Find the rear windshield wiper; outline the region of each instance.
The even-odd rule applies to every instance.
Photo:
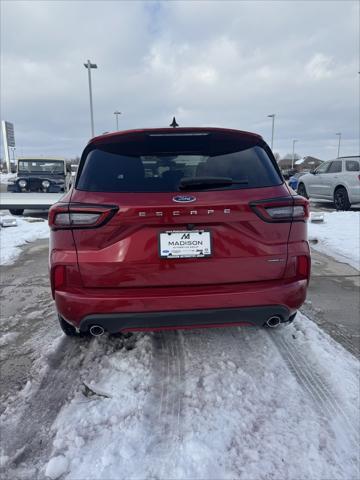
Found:
[[[191,189],[195,187],[203,189],[210,188],[214,188],[218,187],[229,186],[235,184],[245,185],[248,184],[248,180],[246,178],[237,180],[233,180],[232,178],[228,177],[185,177],[180,180],[179,189],[182,190]]]

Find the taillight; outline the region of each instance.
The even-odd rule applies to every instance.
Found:
[[[111,219],[118,209],[116,206],[98,205],[78,204],[56,204],[52,206],[49,212],[49,227],[54,230],[61,229],[73,229],[96,228],[102,226]]]
[[[283,222],[302,221],[306,221],[309,216],[309,204],[308,200],[300,196],[295,196],[293,197],[288,197],[272,199],[268,199],[259,201],[251,202],[250,205],[256,214],[265,221],[270,222]]]

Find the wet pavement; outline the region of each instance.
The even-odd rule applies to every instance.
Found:
[[[355,356],[360,357],[360,272],[354,268],[316,251],[312,250],[312,274],[306,302],[301,310],[310,318],[315,321],[318,325]]]

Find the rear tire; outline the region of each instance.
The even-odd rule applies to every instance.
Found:
[[[79,337],[80,335],[75,328],[67,322],[59,315],[58,314],[59,323],[62,330],[67,336],[72,336]]]
[[[17,216],[21,216],[23,214],[24,210],[25,209],[11,209],[9,210],[11,214]]]
[[[346,211],[350,209],[351,205],[350,201],[349,200],[347,191],[344,187],[340,187],[335,190],[334,195],[334,201],[335,207],[337,211]]]
[[[306,190],[305,185],[302,183],[301,182],[298,186],[297,191],[298,194],[303,197],[307,199],[309,198],[309,197]]]

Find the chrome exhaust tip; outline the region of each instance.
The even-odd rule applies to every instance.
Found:
[[[98,325],[94,325],[90,327],[90,331],[89,329],[91,335],[97,337],[97,336],[101,336],[103,335],[105,331],[104,328]]]
[[[281,322],[281,318],[279,316],[275,315],[273,316],[272,316],[267,320],[266,325],[271,328],[275,328],[279,326]]]

